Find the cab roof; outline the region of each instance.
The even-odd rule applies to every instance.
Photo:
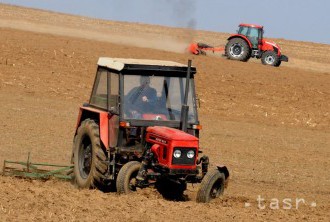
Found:
[[[98,66],[106,67],[114,70],[121,71],[124,69],[137,69],[144,70],[142,69],[155,70],[160,70],[168,68],[172,68],[174,72],[174,70],[187,70],[187,65],[171,61],[156,60],[142,59],[122,58],[118,58],[100,57],[98,61]],[[195,67],[192,67],[192,72],[196,71]]]
[[[248,24],[242,23],[238,26],[250,27],[254,28],[258,28],[263,29],[263,26],[252,24]]]

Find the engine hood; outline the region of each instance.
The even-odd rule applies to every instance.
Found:
[[[273,50],[277,52],[280,57],[281,53],[281,49],[279,45],[273,41],[265,39],[262,40],[261,50],[264,51],[273,51]]]
[[[264,42],[265,45],[269,45],[277,48],[280,50],[280,46],[276,43],[273,41],[265,39]]]

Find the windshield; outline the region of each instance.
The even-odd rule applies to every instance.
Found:
[[[124,119],[131,119],[153,120],[166,121],[179,121],[181,117],[181,109],[184,98],[186,77],[152,76],[130,75],[124,75]],[[195,97],[193,89],[193,79],[191,79],[189,84],[188,103],[189,109],[188,122],[193,123],[197,122],[196,113],[196,107],[194,99]]]
[[[249,33],[248,36],[251,37],[259,38],[259,29],[255,28],[251,28]]]

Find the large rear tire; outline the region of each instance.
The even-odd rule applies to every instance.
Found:
[[[197,198],[196,201],[202,203],[207,203],[223,194],[225,185],[225,175],[217,170],[219,169],[215,169],[207,172],[202,181],[199,189],[197,194]]]
[[[273,51],[267,51],[263,53],[261,59],[262,64],[267,65],[274,66],[276,67],[280,66],[281,62],[278,55]]]
[[[232,60],[236,60],[245,62],[248,61],[251,55],[251,50],[248,44],[244,39],[240,38],[232,38],[234,39],[230,39],[226,45],[225,50],[227,57],[228,58]]]
[[[102,189],[104,184],[105,176],[107,171],[106,156],[104,151],[101,147],[100,141],[99,128],[98,124],[93,120],[87,119],[82,121],[80,126],[77,131],[77,135],[75,137],[73,146],[74,152],[73,150],[74,173],[74,177],[76,185],[80,188],[97,188]]]
[[[120,170],[117,176],[116,184],[117,192],[120,194],[128,194],[132,192],[136,191],[136,177],[140,168],[141,164],[140,162],[136,161],[131,161],[127,163],[120,169]]]

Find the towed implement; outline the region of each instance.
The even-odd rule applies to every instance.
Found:
[[[183,198],[183,194],[187,187],[187,183],[201,183],[197,196],[197,202],[207,202],[223,194],[225,186],[229,178],[229,172],[226,166],[217,166],[210,170],[209,158],[203,154],[199,144],[199,132],[201,128],[198,118],[194,79],[196,68],[191,66],[191,61],[186,65],[169,61],[108,58],[100,58],[94,84],[89,102],[80,107],[76,130],[73,143],[72,160],[75,182],[79,188],[94,188],[115,190],[121,194],[127,194],[146,187],[153,186],[166,198],[179,200]]]
[[[30,153],[28,153],[28,157],[26,162],[18,161],[4,160],[3,169],[2,175],[7,176],[12,176],[25,178],[36,179],[41,179],[45,180],[47,179],[54,178],[68,180],[72,180],[73,165],[62,165],[46,163],[35,163],[30,161]]]
[[[240,24],[237,33],[232,35],[227,39],[227,43],[225,47],[216,47],[210,46],[204,43],[193,43],[188,47],[188,51],[193,54],[198,55],[206,55],[206,52],[210,51],[214,52],[218,52],[222,51],[224,56],[232,60],[236,60],[245,62],[252,58],[261,59],[262,64],[267,65],[278,67],[280,66],[282,62],[288,62],[288,57],[282,54],[280,46],[274,42],[267,40],[263,38],[264,31],[263,26],[258,25],[246,24]]]

